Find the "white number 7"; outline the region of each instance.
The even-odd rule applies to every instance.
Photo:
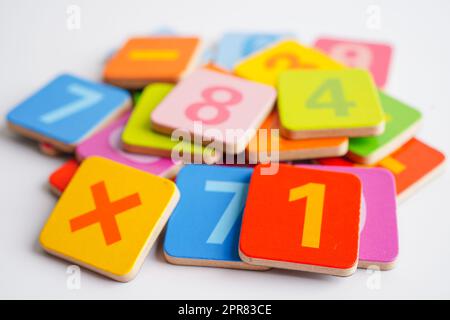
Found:
[[[244,209],[248,191],[248,183],[218,181],[207,180],[205,186],[205,191],[234,193],[234,195],[214,229],[208,238],[207,243],[214,244],[222,244]]]
[[[57,122],[83,110],[87,109],[96,105],[103,98],[102,94],[96,91],[76,83],[68,85],[67,90],[68,92],[78,97],[78,99],[74,101],[61,106],[57,109],[51,111],[41,116],[40,119],[43,123],[50,124]]]

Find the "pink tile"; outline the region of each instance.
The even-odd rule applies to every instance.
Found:
[[[121,149],[121,133],[129,117],[130,113],[128,113],[119,118],[103,129],[79,145],[76,149],[77,157],[81,160],[91,156],[101,156],[115,161],[156,175],[167,176],[172,176],[169,173],[174,170],[176,165],[170,158],[162,158],[155,156],[143,155],[126,152]]]
[[[332,57],[348,66],[361,68],[369,70],[372,73],[374,80],[378,87],[382,88],[386,84],[388,75],[392,51],[392,47],[386,44],[365,42],[327,38],[321,38],[316,41],[314,46]]]
[[[238,152],[243,151],[252,137],[246,131],[250,129],[257,129],[273,108],[276,97],[276,90],[269,86],[246,80],[233,76],[217,72],[202,69],[194,72],[179,83],[167,96],[154,111],[151,116],[152,123],[172,130],[177,129],[184,129],[192,134],[205,140],[213,140],[231,147]],[[235,137],[227,136],[226,129],[241,129],[240,133],[236,132]],[[200,124],[203,130],[199,132],[194,129],[194,123]]]
[[[394,177],[388,170],[380,168],[362,168],[331,166],[312,165],[300,165],[303,167],[312,168],[327,171],[343,172],[356,175],[360,180],[363,186],[364,204],[365,210],[361,211],[359,261],[383,264],[393,263],[397,259],[399,248],[397,219],[396,204],[396,197]]]

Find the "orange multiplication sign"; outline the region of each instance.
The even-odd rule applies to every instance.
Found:
[[[85,158],[61,196],[43,228],[39,240],[45,251],[119,281],[129,281],[135,277],[179,199],[179,193],[174,183],[166,179],[102,157],[93,156]]]
[[[126,87],[142,87],[151,82],[159,81],[172,82],[176,82],[189,68],[198,48],[199,42],[199,38],[177,37],[149,37],[147,38],[133,38],[129,40],[107,64],[104,71],[104,78],[106,82],[119,85]]]
[[[317,171],[280,164],[278,172],[273,175],[265,175],[261,165],[256,167],[251,179],[247,201],[244,213],[240,238],[240,253],[245,262],[258,265],[347,276],[355,271],[358,259],[359,223],[361,200],[361,183],[355,175],[333,172]]]
[[[75,232],[79,230],[90,226],[94,224],[99,223],[101,227],[106,244],[110,245],[121,240],[121,237],[118,225],[115,218],[115,215],[122,213],[130,209],[141,205],[141,201],[138,192],[112,202],[109,199],[104,180],[98,183],[91,186],[91,191],[96,207],[94,210],[76,217],[70,220],[71,231]]]

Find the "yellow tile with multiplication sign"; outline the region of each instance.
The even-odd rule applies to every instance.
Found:
[[[172,181],[99,157],[90,157],[83,162],[59,200],[42,231],[40,238],[41,245],[47,252],[85,267],[119,281],[128,281],[134,278],[179,199],[178,189]]]
[[[292,69],[313,69],[334,70],[343,69],[344,66],[326,55],[315,49],[304,46],[294,40],[282,40],[271,46],[248,57],[238,63],[234,69],[235,74],[244,78],[274,86],[277,84],[278,78],[281,72]]]

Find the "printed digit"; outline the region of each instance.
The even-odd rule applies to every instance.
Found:
[[[121,145],[121,135],[124,128],[117,128],[112,131],[109,137],[109,144],[112,149],[121,156],[132,162],[139,164],[149,164],[154,163],[160,160],[160,158],[148,155],[134,154],[123,151]]]
[[[205,101],[194,103],[187,107],[185,113],[188,119],[195,121],[201,121],[206,124],[214,125],[215,124],[219,124],[225,121],[229,118],[230,114],[229,110],[227,108],[237,104],[242,100],[242,94],[238,91],[232,88],[223,86],[216,86],[214,87],[210,87],[202,91],[201,94]],[[206,119],[200,116],[200,111],[206,107],[212,107],[216,110],[216,114],[213,118]],[[228,99],[225,101],[219,101],[214,95],[221,92],[227,93]]]
[[[269,58],[266,62],[266,67],[270,69],[277,67],[275,66],[279,66],[281,61],[284,61],[284,63],[288,63],[286,69],[296,68],[300,68],[300,63],[298,59],[295,55],[288,53],[281,53],[273,56]]]
[[[304,247],[315,248],[319,248],[323,213],[323,208],[326,186],[322,184],[312,183],[293,188],[289,190],[289,202],[295,201],[306,198],[306,206],[301,245]]]
[[[312,109],[325,109],[327,108],[334,109],[336,116],[340,117],[344,116],[348,116],[349,112],[349,108],[354,107],[355,103],[352,101],[347,101],[344,95],[342,85],[340,80],[336,78],[332,78],[325,81],[311,96],[306,102],[306,107]],[[327,96],[331,97],[329,101],[323,101],[323,97],[327,97]]]
[[[207,243],[212,244],[222,244],[227,237],[232,228],[243,211],[248,191],[248,183],[218,181],[208,180],[205,186],[205,191],[212,192],[221,192],[232,193],[234,194],[231,200],[214,229],[207,240]]]
[[[92,107],[96,105],[103,98],[102,94],[94,90],[88,88],[79,84],[74,83],[68,86],[67,90],[69,93],[79,97],[76,101],[66,104],[60,107],[45,114],[40,116],[40,121],[47,124],[52,124],[84,110]]]
[[[350,67],[356,67],[360,68],[369,69],[371,66],[373,59],[372,51],[366,46],[357,44],[345,43],[340,43],[333,46],[330,51],[330,55],[337,60]]]
[[[310,69],[314,69],[316,65],[308,64],[303,64],[296,55],[287,52],[285,53],[281,53],[274,55],[267,60],[266,63],[266,67],[269,69],[281,68],[282,69],[293,69],[297,68]]]

